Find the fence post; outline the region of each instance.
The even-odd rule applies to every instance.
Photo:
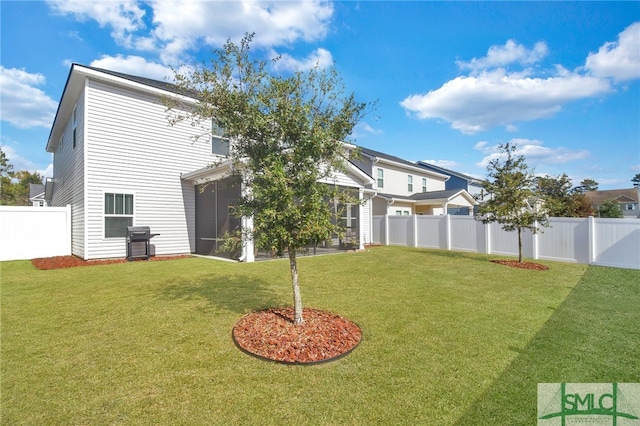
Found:
[[[388,214],[385,214],[384,217],[384,245],[389,245],[389,223]]]
[[[596,260],[596,243],[595,224],[595,220],[593,216],[588,216],[588,231],[589,253],[589,257],[588,264],[594,264]]]
[[[486,223],[482,225],[485,233],[485,253],[490,255],[491,251],[491,239],[490,224]]]
[[[451,250],[451,223],[450,214],[446,214],[445,217],[445,236],[446,240],[445,244],[446,250]]]
[[[533,259],[538,259],[538,248],[539,244],[538,237],[538,232],[533,232],[532,235],[532,251]],[[538,221],[534,221],[534,229],[537,229],[539,224],[538,225]]]
[[[67,243],[66,243],[68,254],[72,255],[73,246],[72,241],[72,208],[71,204],[66,204],[66,233]]]
[[[416,248],[418,247],[418,223],[417,219],[418,215],[414,214],[413,217],[413,247]]]

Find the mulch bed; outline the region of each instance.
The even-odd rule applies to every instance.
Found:
[[[273,308],[245,315],[237,322],[233,329],[232,336],[235,342],[243,351],[263,359],[290,364],[313,364],[337,359],[351,352],[359,343],[362,337],[362,332],[358,325],[342,317],[325,311],[307,308],[303,309],[303,325],[294,325],[294,308]]]
[[[525,261],[519,262],[516,260],[493,260],[490,262],[497,263],[503,265],[524,269],[537,270],[547,270],[550,269],[546,266],[538,263]]]
[[[116,259],[90,260],[86,261],[76,256],[71,255],[69,256],[60,256],[44,258],[37,258],[32,260],[32,263],[36,268],[44,270],[70,268],[74,267],[100,265],[123,263],[127,263],[127,259]],[[156,261],[176,259],[190,257],[189,255],[181,255],[177,256],[153,256],[149,258],[149,261]],[[132,261],[147,261],[143,259],[136,259]]]

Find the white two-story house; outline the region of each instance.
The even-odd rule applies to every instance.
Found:
[[[183,96],[169,83],[97,68],[72,64],[46,147],[53,154],[54,174],[46,183],[45,197],[49,206],[72,205],[72,253],[84,259],[114,258],[125,257],[127,226],[149,226],[156,236],[152,239],[152,255],[195,254],[216,255],[223,234],[240,226],[251,226],[250,218],[235,218],[229,214],[230,207],[245,189],[228,183],[230,164],[224,160],[230,151],[228,141],[216,136],[204,138],[198,137],[212,129],[193,127],[190,122],[180,122],[171,126],[163,97],[177,98],[185,111],[198,101],[195,97]],[[362,202],[344,209],[342,220],[352,241],[360,247],[370,239],[371,216],[381,214],[444,214],[450,206],[473,205],[473,199],[466,193],[450,193],[444,189],[446,176],[420,168],[407,161],[363,148],[362,154],[346,164],[346,170],[325,182],[347,188],[357,194]],[[242,260],[251,261],[255,254],[249,242],[243,246]],[[327,244],[341,244],[343,241],[331,241]],[[345,143],[351,151],[356,148]]]
[[[352,159],[355,164],[374,179],[374,183],[367,188],[366,193],[371,201],[371,211],[373,215],[410,215],[414,214],[423,215],[442,215],[447,214],[452,210],[458,211],[463,207],[472,212],[472,207],[478,203],[473,198],[465,189],[446,189],[446,183],[450,176],[445,174],[429,170],[403,159],[366,148],[360,148],[360,158]]]

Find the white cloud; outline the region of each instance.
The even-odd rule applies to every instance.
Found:
[[[443,84],[440,88],[424,93],[416,93],[405,98],[400,104],[407,112],[420,119],[438,119],[450,123],[451,127],[463,133],[472,134],[500,126],[511,132],[517,130],[517,123],[536,120],[556,115],[567,103],[604,95],[612,91],[612,79],[618,81],[640,78],[640,22],[636,22],[620,33],[616,42],[605,43],[598,52],[589,54],[585,66],[571,72],[560,65],[555,65],[555,69],[540,70],[540,75],[535,75],[531,66],[541,61],[548,55],[549,49],[545,42],[538,42],[530,49],[510,39],[503,45],[490,47],[485,57],[456,62],[461,69],[470,70],[469,75],[462,75]],[[509,69],[515,64],[522,68],[517,71]]]
[[[0,67],[0,112],[1,120],[8,122],[19,128],[42,127],[48,127],[52,124],[57,108],[57,103],[36,86],[42,86],[45,82],[45,77],[40,73],[33,74],[21,69]]]
[[[422,162],[430,164],[447,169],[451,170],[455,170],[460,165],[458,162],[451,160],[422,160]]]
[[[610,77],[618,81],[622,81],[640,78],[640,22],[636,22],[628,27],[618,35],[618,40],[615,42],[607,42],[601,47],[597,53],[590,53],[586,60],[586,68],[594,75],[600,77]]]
[[[105,55],[98,59],[91,62],[90,66],[98,68],[102,68],[110,70],[138,76],[150,78],[162,81],[173,81],[174,74],[170,67],[150,61],[140,56],[123,56],[125,55],[109,56]]]
[[[493,46],[489,48],[486,56],[482,58],[473,58],[470,62],[458,61],[456,62],[461,69],[470,69],[474,71],[485,70],[489,68],[502,67],[513,63],[517,63],[523,65],[530,65],[540,61],[548,54],[548,48],[545,42],[540,42],[536,43],[533,49],[528,49],[524,46],[515,42],[514,40],[508,40],[504,46]]]
[[[131,47],[131,42],[132,34],[145,27],[143,19],[145,11],[139,7],[138,2],[133,0],[117,1],[116,0],[104,1],[70,0],[61,0],[59,1],[49,1],[48,4],[54,12],[65,15],[70,14],[80,21],[84,21],[88,19],[93,19],[102,27],[111,27],[112,31],[111,35],[117,42],[127,47]]]
[[[13,167],[13,171],[22,171],[37,172],[46,178],[47,177],[53,177],[53,164],[50,163],[45,169],[39,169],[36,164],[20,155],[12,146],[3,144],[0,147],[5,154],[9,162]]]
[[[550,164],[562,164],[579,160],[583,160],[589,157],[590,153],[585,150],[573,150],[562,147],[553,148],[544,146],[544,142],[533,139],[514,138],[508,142],[517,146],[516,155],[524,155],[525,161],[530,168],[534,168]],[[473,148],[485,154],[484,158],[475,165],[485,168],[492,160],[503,157],[503,153],[499,151],[498,145],[490,145],[486,142],[482,141],[477,143]]]
[[[50,6],[56,13],[72,15],[79,21],[93,19],[102,27],[112,27],[112,37],[124,47],[158,53],[165,64],[181,62],[191,49],[197,48],[202,44],[219,47],[229,38],[237,42],[248,32],[255,32],[254,46],[268,47],[288,45],[298,40],[313,41],[322,39],[326,36],[333,13],[332,3],[316,0],[293,2],[245,0],[239,1],[206,1],[172,0],[152,1],[145,4],[149,14],[135,1],[104,1],[65,0],[48,2]]]
[[[372,127],[371,125],[365,122],[361,122],[356,125],[356,129],[365,133],[372,134],[376,135],[385,133],[383,131],[383,130]]]
[[[471,134],[498,126],[506,126],[509,131],[513,131],[515,122],[530,121],[554,115],[561,110],[563,105],[571,101],[598,96],[610,91],[609,82],[593,77],[572,73],[559,67],[555,76],[544,78],[529,77],[526,73],[509,73],[502,69],[486,71],[474,76],[462,76],[448,82],[438,89],[424,94],[414,94],[403,100],[400,104],[410,113],[421,119],[441,119],[451,123],[451,127],[464,133]]]
[[[294,58],[290,55],[286,54],[279,54],[275,51],[272,51],[272,57],[281,57],[274,65],[275,70],[280,71],[293,71],[291,72],[306,70],[318,67],[322,69],[330,67],[333,65],[333,58],[330,52],[326,49],[318,48],[306,58],[299,60]]]

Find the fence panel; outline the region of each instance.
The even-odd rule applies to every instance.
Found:
[[[589,263],[589,228],[588,219],[584,218],[549,218],[550,227],[541,228],[543,232],[538,234],[538,258],[543,259],[563,261],[568,262]]]
[[[389,240],[388,244],[394,245],[413,246],[413,216],[388,216],[389,236]]]
[[[636,219],[594,219],[594,231],[595,236],[594,253],[593,262],[598,265],[640,269],[640,220]]]
[[[634,219],[553,218],[549,218],[550,226],[534,236],[528,229],[522,232],[522,252],[524,258],[544,259],[616,267],[640,269],[640,220]],[[484,225],[469,217],[441,216],[386,216],[389,226],[388,241],[384,241],[385,216],[374,216],[373,228],[374,236],[379,236],[380,243],[410,246],[414,245],[413,234],[417,237],[416,247],[493,253],[510,256],[518,256],[518,243],[517,232],[505,232],[500,224],[495,223]],[[414,222],[417,229],[413,229]]]
[[[450,247],[453,250],[480,252],[485,252],[486,236],[485,225],[471,217],[466,216],[450,216],[450,221],[451,227],[450,231],[451,243]]]
[[[16,260],[67,255],[71,255],[71,206],[62,207],[0,206],[0,261],[9,260]]]
[[[431,216],[417,215],[417,247],[428,248],[435,248],[446,249],[446,218],[443,216]]]
[[[489,253],[505,255],[518,255],[518,241],[516,232],[507,232],[502,229],[502,225],[496,223],[492,223],[487,227],[489,228],[490,248]]]
[[[385,233],[385,216],[373,216],[371,225],[372,227],[372,243],[377,244],[381,244],[385,243],[384,237]]]

